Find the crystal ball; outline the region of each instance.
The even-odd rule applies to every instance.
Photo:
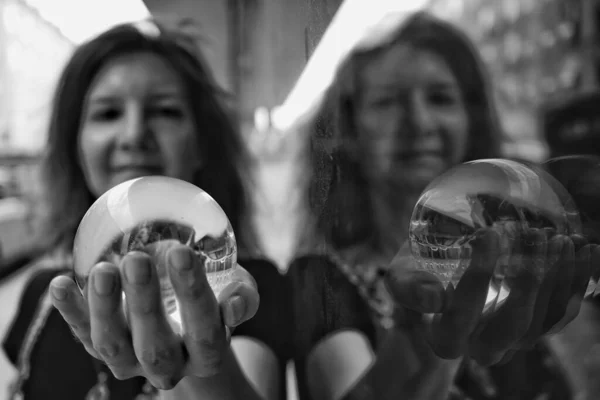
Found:
[[[122,258],[130,251],[141,251],[150,255],[157,271],[164,310],[174,330],[181,332],[181,318],[179,306],[168,274],[166,262],[166,250],[178,242],[191,247],[205,268],[209,283],[216,297],[230,281],[232,273],[237,265],[237,244],[232,227],[225,213],[215,200],[201,189],[185,181],[161,176],[149,176],[130,180],[113,187],[96,200],[86,213],[79,225],[74,242],[74,273],[77,284],[84,294],[90,271],[100,261],[107,261],[119,266]],[[123,293],[123,304],[125,308],[126,299]]]
[[[508,272],[512,275],[519,268],[525,268],[517,263],[525,250],[523,234],[531,229],[539,229],[556,234],[570,234],[580,229],[580,222],[568,194],[555,179],[545,172],[516,161],[500,159],[487,159],[469,162],[456,166],[432,181],[421,194],[413,211],[409,229],[409,245],[417,268],[429,272],[438,278],[445,287],[451,284],[455,287],[470,264],[472,253],[471,241],[480,229],[492,228],[499,233],[500,250],[490,285],[486,307],[499,303],[506,298],[511,289],[504,279]]]

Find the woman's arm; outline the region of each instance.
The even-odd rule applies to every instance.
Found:
[[[442,400],[447,398],[451,387],[455,379],[461,359],[453,360],[443,360],[435,355],[422,338],[408,332],[393,329],[384,340],[377,354],[376,360],[360,381],[353,386],[342,398],[346,400],[355,400],[371,398],[384,399],[398,399],[431,400],[438,399]]]
[[[212,399],[235,400],[239,399],[258,400],[273,400],[277,399],[279,379],[277,368],[277,361],[274,356],[266,347],[243,340],[232,345],[224,360],[221,372],[213,377],[207,378],[185,377],[173,390],[160,392],[162,400]]]
[[[335,333],[322,340],[311,353],[307,361],[307,376],[312,398],[329,400],[396,399],[446,399],[461,360],[443,360],[434,355],[423,340],[410,332],[395,329],[387,332],[377,352],[373,352],[367,338],[356,331],[346,331]]]
[[[393,269],[391,289],[395,299],[398,290],[412,301],[426,298],[428,306],[434,308],[433,313],[444,313],[434,321],[425,321],[422,314],[397,306],[395,316],[398,327],[384,332],[377,346],[377,354],[360,349],[369,349],[366,337],[362,339],[362,346],[357,343],[343,345],[343,332],[336,332],[323,340],[313,348],[309,356],[308,371],[312,369],[314,378],[310,384],[315,398],[334,399],[390,398],[429,399],[438,394],[443,399],[447,396],[457,371],[462,356],[468,348],[469,335],[477,324],[488,290],[492,267],[490,261],[478,262],[485,255],[495,261],[487,239],[482,246],[477,246],[474,255],[476,268],[469,269],[462,279],[470,285],[454,292],[451,303],[444,305],[444,297],[440,296],[436,299],[418,293],[408,284],[403,284],[399,290],[397,282],[414,282],[404,264],[412,261],[412,257],[399,261],[398,268]],[[334,370],[341,367],[345,373],[329,377],[313,372],[320,370]],[[354,355],[353,360],[349,359],[348,354]]]

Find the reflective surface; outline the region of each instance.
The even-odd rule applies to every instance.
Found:
[[[176,179],[164,177],[145,177],[128,181],[113,188],[100,197],[87,212],[80,225],[75,239],[74,252],[75,277],[80,288],[84,290],[92,267],[102,260],[118,264],[129,251],[142,251],[151,255],[158,272],[165,311],[176,329],[180,329],[181,321],[178,304],[167,271],[167,251],[173,244],[182,243],[192,247],[204,264],[209,282],[216,296],[229,283],[231,274],[237,263],[237,249],[235,237],[228,219],[219,205],[205,192],[193,185]]]
[[[493,300],[497,291],[503,289],[511,291],[503,280],[507,273],[516,273],[510,268],[521,268],[531,264],[519,262],[526,254],[529,243],[525,243],[526,231],[544,229],[551,235],[559,234],[568,235],[580,230],[579,218],[575,209],[569,207],[572,202],[565,191],[558,190],[561,185],[547,174],[514,161],[498,159],[489,159],[465,163],[454,168],[434,180],[425,190],[419,199],[412,215],[409,234],[411,250],[419,268],[437,276],[445,286],[450,284],[456,286],[470,263],[472,252],[471,242],[481,228],[494,228],[500,235],[500,254],[491,285],[493,290],[488,297],[489,302]],[[536,274],[545,274],[545,268],[541,268]]]

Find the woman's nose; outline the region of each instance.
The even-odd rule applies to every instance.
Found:
[[[434,130],[435,123],[433,115],[423,95],[419,93],[414,93],[408,101],[406,116],[407,122],[410,128],[409,131],[415,136],[426,136],[432,133]]]
[[[150,147],[152,136],[144,115],[144,111],[141,107],[131,106],[127,109],[125,116],[123,129],[120,136],[120,146],[124,149],[144,149]]]

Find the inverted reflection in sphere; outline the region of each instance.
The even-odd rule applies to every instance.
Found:
[[[159,278],[163,306],[173,328],[181,332],[181,314],[167,270],[167,250],[175,244],[181,243],[191,247],[204,265],[208,281],[216,296],[230,281],[232,272],[237,264],[237,249],[235,237],[229,220],[217,202],[205,192],[192,184],[168,177],[154,176],[134,179],[116,186],[100,197],[87,212],[79,225],[74,244],[74,270],[77,284],[84,291],[92,267],[99,262],[106,261],[119,265],[121,260],[129,251],[143,251],[152,257]]]
[[[481,228],[494,228],[500,235],[500,255],[495,268],[486,306],[500,297],[505,298],[511,288],[503,281],[507,273],[516,274],[515,268],[530,268],[531,263],[523,262],[526,258],[529,244],[525,240],[527,233],[534,229],[541,229],[552,234],[569,234],[579,229],[579,218],[566,191],[548,174],[515,161],[499,159],[489,159],[464,163],[448,171],[429,184],[420,197],[413,211],[409,231],[410,247],[418,268],[436,276],[446,288],[450,284],[456,286],[469,265],[473,250],[470,243]],[[535,271],[541,275],[545,271]]]

